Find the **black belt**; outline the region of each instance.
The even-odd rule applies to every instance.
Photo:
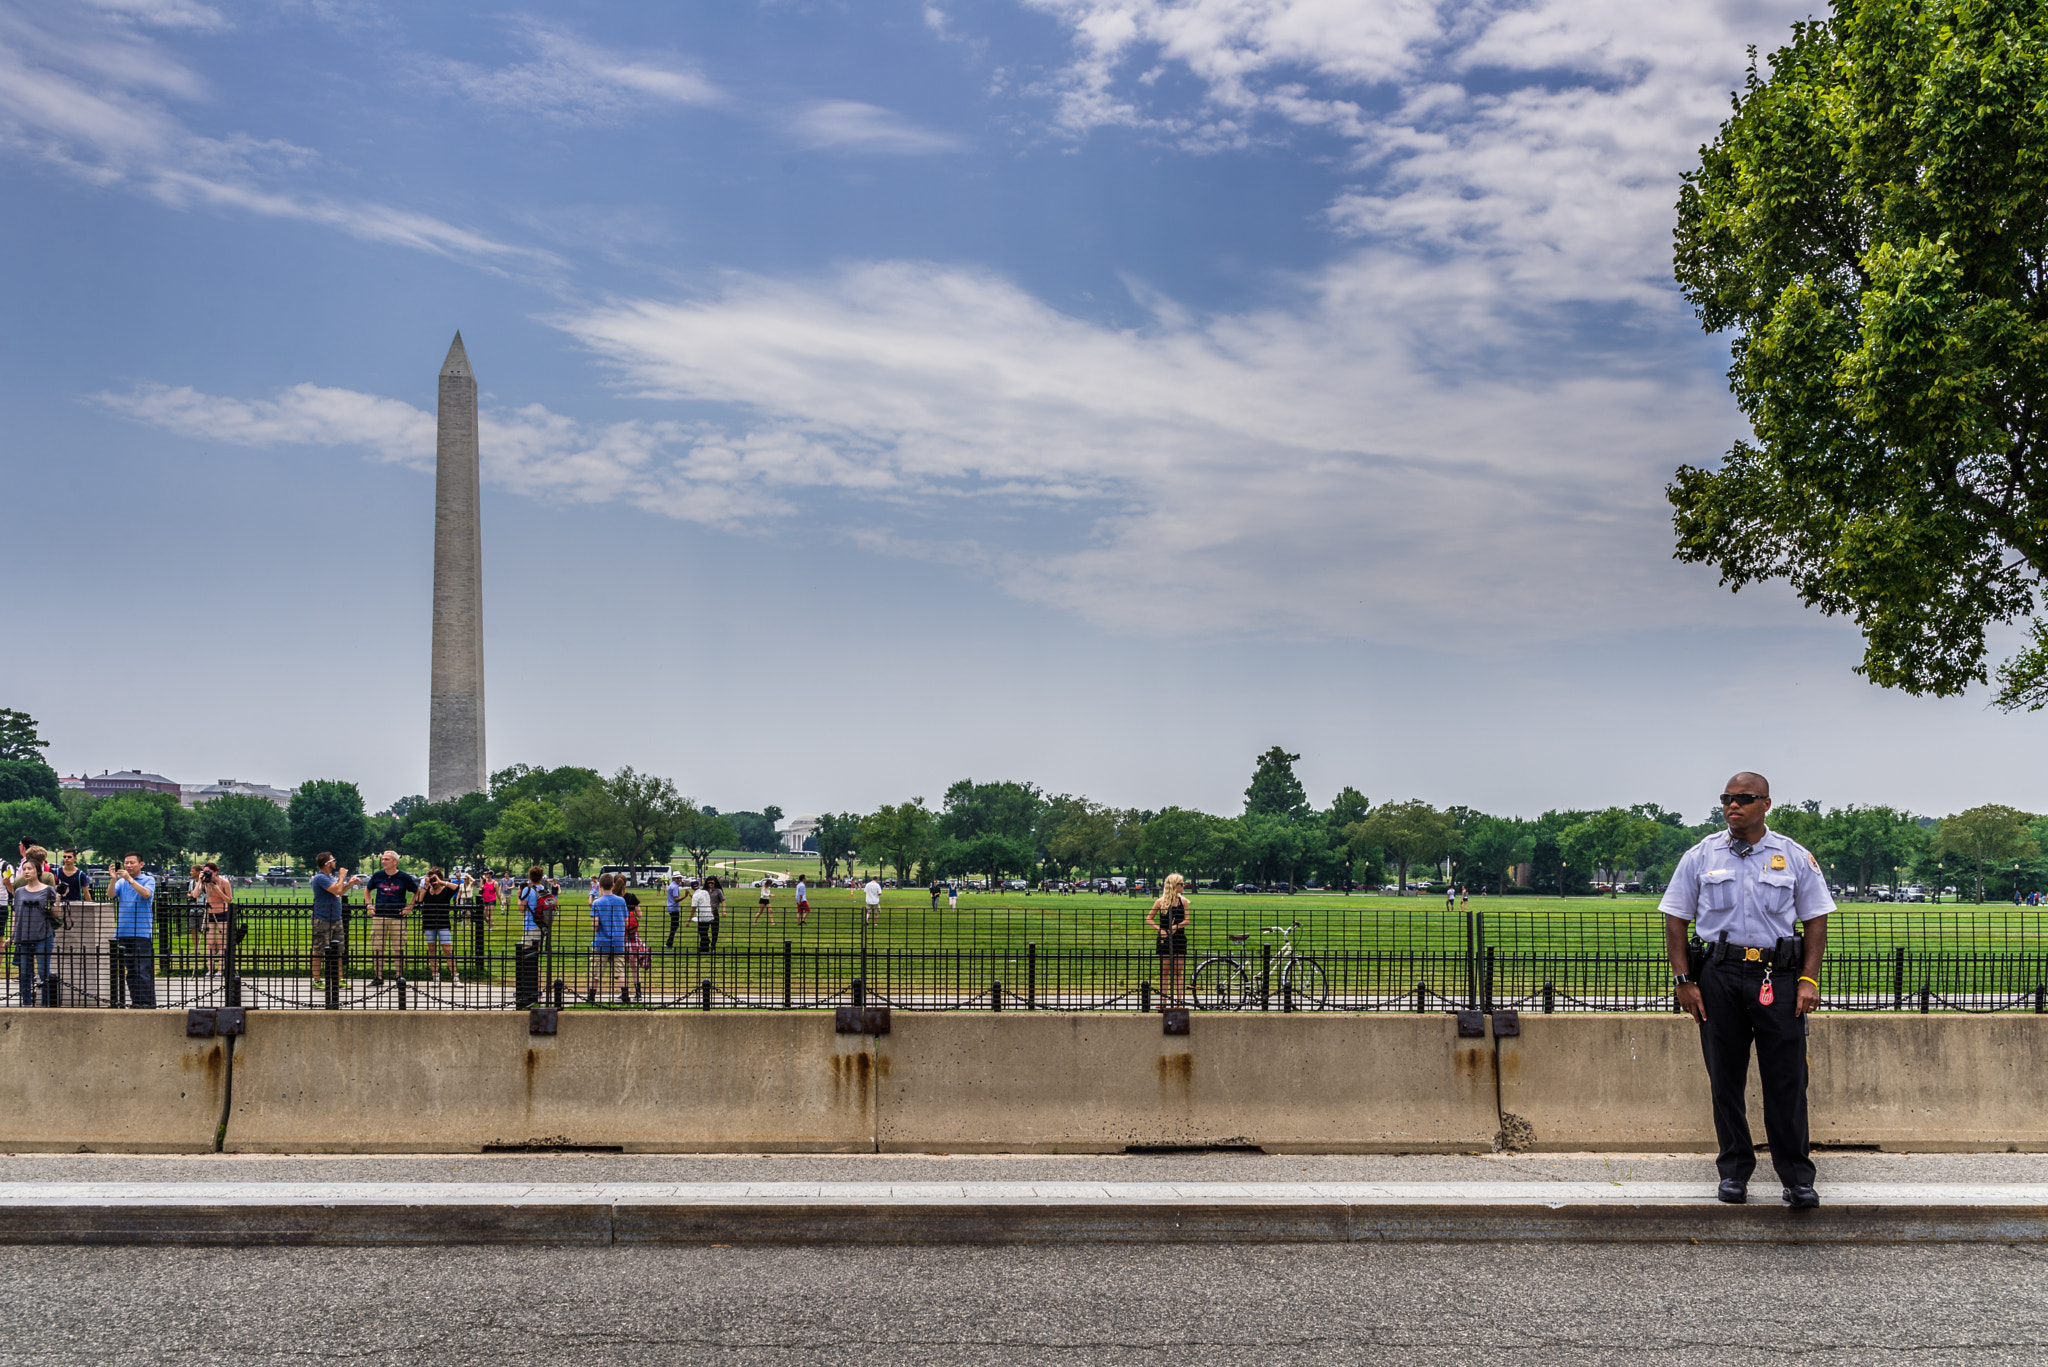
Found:
[[[1707,960],[1714,963],[1731,963],[1741,966],[1754,966],[1766,968],[1791,967],[1790,963],[1782,965],[1777,964],[1779,953],[1777,946],[1767,947],[1747,946],[1725,941],[1714,941],[1707,944]]]

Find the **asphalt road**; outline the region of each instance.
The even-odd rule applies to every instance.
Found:
[[[1442,1245],[1393,1247],[958,1249],[253,1250],[5,1249],[7,1305],[0,1363],[286,1363],[414,1360],[439,1364],[980,1364],[1198,1364],[1399,1362],[1405,1364],[1870,1364],[1910,1354],[1915,1365],[2037,1361],[2048,1341],[2048,1251],[2027,1247],[1764,1248]]]

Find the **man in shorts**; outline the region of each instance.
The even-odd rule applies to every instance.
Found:
[[[864,919],[870,921],[876,920],[881,902],[882,888],[877,875],[870,878],[864,886],[865,903],[864,910]]]
[[[311,950],[313,983],[316,988],[322,986],[326,952],[329,945],[336,946],[338,953],[345,954],[345,897],[358,882],[348,870],[339,868],[332,852],[320,852],[315,861],[316,871],[311,880],[313,897]]]
[[[625,938],[629,907],[621,893],[627,881],[624,876],[607,874],[600,877],[597,894],[589,904],[592,931],[589,984],[585,993],[585,1001],[610,1000],[613,991],[619,991],[622,1004],[627,1000],[619,979],[620,958],[626,951]]]
[[[384,981],[387,953],[394,981],[402,973],[405,917],[419,891],[419,880],[399,869],[399,857],[395,851],[385,850],[380,857],[380,867],[365,883],[365,896],[372,912],[371,941],[373,981]]]
[[[797,923],[801,926],[807,918],[810,910],[808,900],[808,889],[805,879],[799,874],[795,887]]]

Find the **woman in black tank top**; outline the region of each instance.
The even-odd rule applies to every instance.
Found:
[[[1181,874],[1173,873],[1166,877],[1163,894],[1153,903],[1145,922],[1157,935],[1157,952],[1161,961],[1161,1007],[1184,1004],[1184,982],[1187,935],[1190,907],[1184,895],[1185,880]]]

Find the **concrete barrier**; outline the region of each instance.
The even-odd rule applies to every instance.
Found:
[[[2048,1018],[2030,1015],[1956,1016],[1820,1014],[1812,1018],[1809,1040],[1809,1129],[1815,1144],[1919,1151],[2048,1150]],[[1525,1151],[1715,1150],[1708,1086],[1695,1022],[1676,1014],[1521,1016],[1519,1036],[1496,1040],[1503,1139]],[[1747,1105],[1753,1138],[1765,1142],[1758,1078],[1752,1062]]]
[[[530,1036],[526,1013],[328,1012],[254,1012],[235,1055],[233,1104],[225,1147],[236,1152],[474,1152],[495,1146],[616,1147],[629,1152],[872,1150],[875,1123],[874,1060],[866,1037],[836,1035],[828,1013],[562,1012],[556,1036]]]
[[[8,1151],[117,1152],[206,1152],[212,1149],[221,1116],[226,1069],[224,1040],[186,1038],[184,1012],[26,1008],[0,1008],[0,1148]]]
[[[877,1040],[878,1146],[882,1151],[1119,1152],[1132,1145],[1210,1146],[1255,1145],[1276,1152],[1441,1152],[1491,1149],[1497,1125],[1492,1049],[1485,1039],[1459,1039],[1454,1018],[1444,1015],[1196,1014],[1188,1037],[1164,1037],[1158,1015],[1117,1013],[898,1013],[890,1034]]]

